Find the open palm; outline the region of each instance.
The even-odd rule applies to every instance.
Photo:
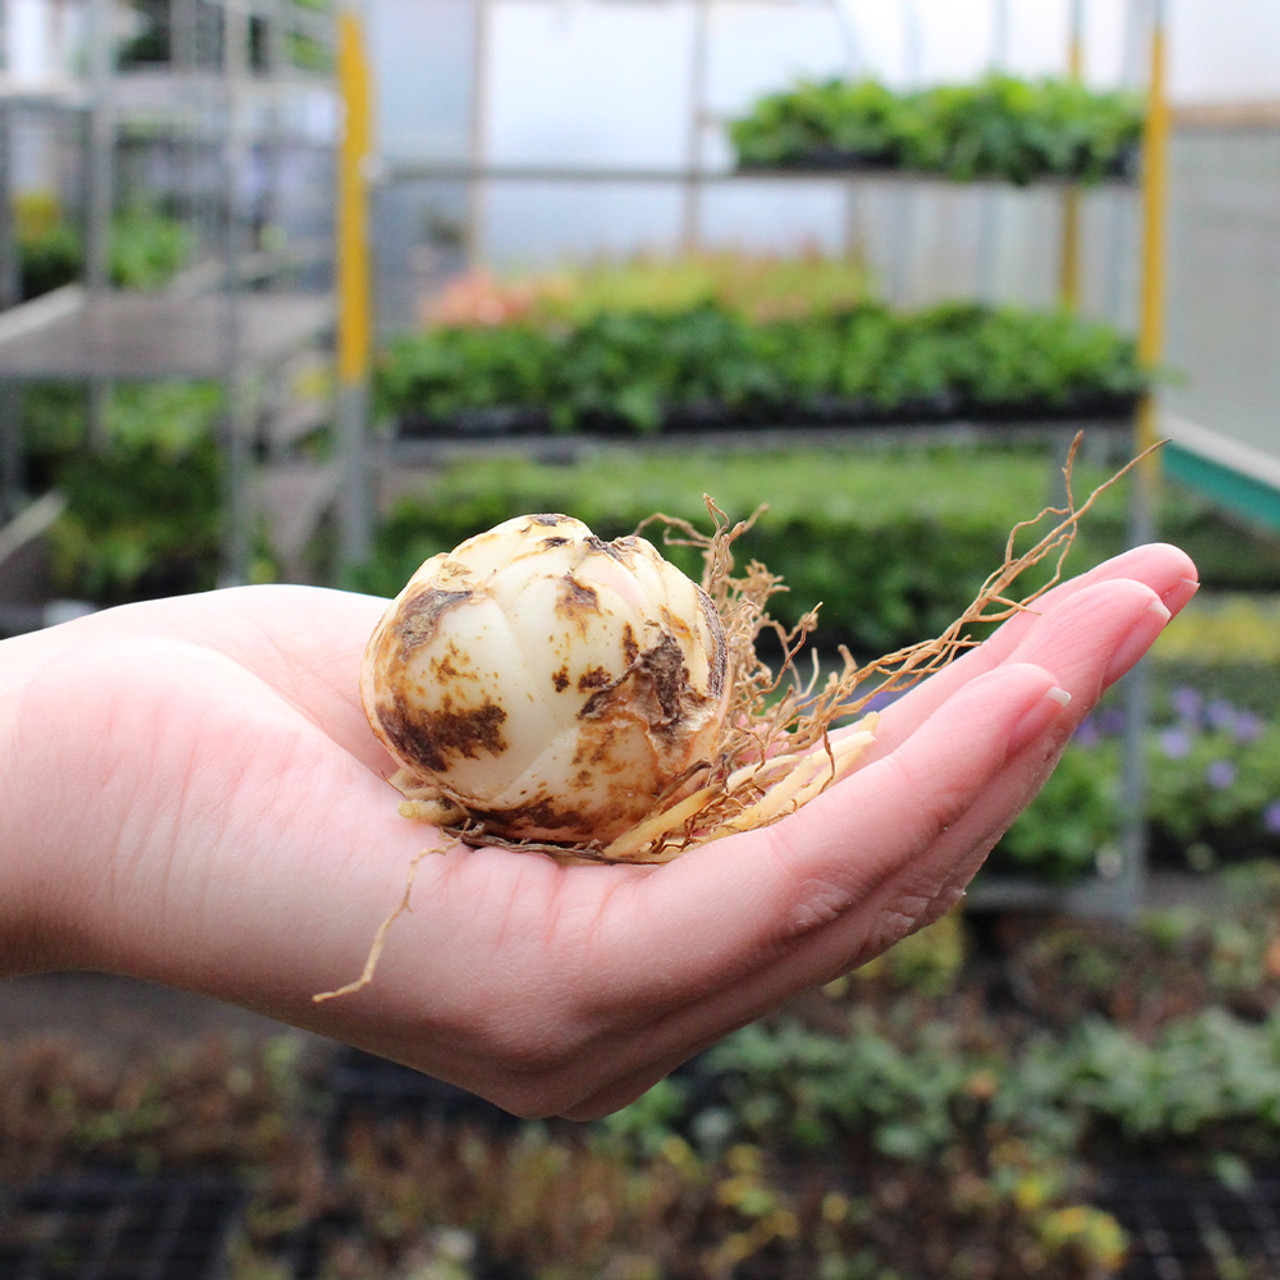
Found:
[[[1195,589],[1193,565],[1174,547],[1137,549],[1062,587],[888,710],[867,765],[799,812],[768,829],[711,843],[664,867],[560,866],[539,854],[464,849],[398,816],[388,760],[365,723],[358,696],[361,651],[385,601],[300,586],[247,588],[117,609],[2,645],[0,799],[8,816],[2,845],[10,909],[0,947],[8,968],[106,968],[210,994],[366,1048],[465,1086],[519,1113],[594,1116],[625,1104],[690,1055],[797,993],[862,963],[953,906],[994,842],[1034,794],[1103,688],[1131,666]],[[445,851],[420,862],[410,910],[392,929],[374,982],[356,994],[318,1004],[311,998],[358,975],[379,925],[402,896],[412,859],[426,847]]]

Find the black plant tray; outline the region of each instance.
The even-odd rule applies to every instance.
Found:
[[[465,1090],[377,1056],[349,1048],[341,1048],[335,1053],[326,1082],[329,1096],[329,1150],[337,1151],[344,1128],[355,1119],[379,1121],[401,1118],[446,1120],[452,1123],[474,1123],[495,1131],[515,1130],[522,1122],[501,1108]]]
[[[1121,1280],[1261,1280],[1265,1277],[1280,1277],[1280,1173],[1254,1179],[1248,1187],[1237,1190],[1209,1178],[1195,1178],[1144,1169],[1110,1172],[1099,1185],[1096,1203],[1114,1216],[1131,1235],[1132,1250]]]
[[[594,414],[570,432],[554,432],[546,412],[535,407],[494,406],[443,419],[407,411],[396,419],[396,434],[399,439],[459,442],[558,438],[565,439],[602,437],[636,441],[654,437],[705,437],[712,441],[717,434],[819,429],[875,429],[889,427],[935,426],[961,422],[1006,429],[1088,421],[1130,421],[1140,399],[1136,394],[1084,392],[1053,402],[975,403],[949,392],[884,406],[866,398],[824,397],[782,408],[743,407],[704,402],[672,407],[654,432],[644,432],[620,418]]]
[[[1026,186],[1041,183],[1063,183],[1109,181],[1132,182],[1137,178],[1140,166],[1140,147],[1125,147],[1096,176],[1090,173],[1087,160],[1082,160],[1079,166],[1063,170],[1047,169],[1014,178],[997,173],[976,173],[971,176],[953,174],[947,170],[907,166],[894,159],[831,145],[816,145],[803,151],[794,152],[769,163],[740,159],[734,170],[741,177],[766,176],[774,174],[802,177],[808,174],[841,174],[907,178],[962,183],[998,183],[1003,185]]]
[[[89,1173],[34,1183],[15,1194],[0,1194],[0,1280],[216,1280],[224,1274],[227,1238],[236,1221],[242,1204],[242,1191],[233,1177],[216,1174],[148,1178],[110,1171]]]

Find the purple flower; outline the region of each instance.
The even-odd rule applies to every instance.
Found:
[[[1106,707],[1095,712],[1092,718],[1096,719],[1100,733],[1107,736],[1117,736],[1123,732],[1127,721],[1126,712],[1120,707]]]
[[[1192,736],[1185,728],[1179,727],[1163,731],[1159,736],[1160,747],[1166,757],[1170,759],[1181,759],[1186,757],[1190,754],[1192,747]]]
[[[1262,733],[1262,724],[1258,716],[1250,712],[1242,711],[1236,717],[1232,730],[1233,735],[1238,742],[1243,743],[1254,742]]]
[[[1207,766],[1205,776],[1210,786],[1221,791],[1231,786],[1235,781],[1238,773],[1236,765],[1232,761],[1224,759],[1218,759],[1213,761]]]
[[[1264,829],[1269,833],[1280,835],[1280,798],[1271,802],[1264,810],[1262,816]]]
[[[1178,717],[1186,721],[1194,722],[1199,719],[1204,704],[1202,697],[1199,692],[1187,686],[1180,686],[1171,693],[1170,698],[1171,706]]]
[[[1088,748],[1095,746],[1102,740],[1103,734],[1096,717],[1091,715],[1085,718],[1077,728],[1073,741],[1081,747]]]

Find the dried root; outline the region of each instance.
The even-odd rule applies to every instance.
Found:
[[[456,840],[442,848],[421,850],[411,859],[401,900],[379,927],[375,935],[361,975],[356,979],[334,990],[316,994],[311,998],[315,1004],[358,993],[372,982],[389,932],[400,916],[411,910],[411,895],[418,868],[427,857],[449,852],[459,844]]]

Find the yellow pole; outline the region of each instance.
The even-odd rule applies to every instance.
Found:
[[[1060,303],[1064,311],[1075,313],[1079,306],[1081,257],[1081,194],[1078,185],[1071,183],[1064,192],[1060,272]],[[1072,0],[1068,53],[1068,77],[1074,81],[1080,81],[1083,70],[1083,0]]]
[[[1166,3],[1157,0],[1153,19],[1150,56],[1150,79],[1143,146],[1141,293],[1137,356],[1147,371],[1155,371],[1162,357],[1164,330],[1165,276],[1165,232],[1168,179],[1167,159],[1170,124],[1166,71]],[[1158,440],[1155,396],[1145,395],[1138,410],[1136,429],[1138,450],[1147,449]],[[1147,497],[1153,499],[1159,470],[1154,456],[1141,468]]]
[[[365,563],[372,549],[374,515],[367,441],[370,406],[369,386],[373,343],[373,308],[369,219],[369,168],[374,149],[372,83],[359,14],[349,8],[338,13],[336,36],[336,71],[343,116],[337,159],[335,274],[337,316],[336,349],[336,424],[344,476],[339,499],[340,558],[347,567]]]
[[[369,374],[372,344],[370,257],[368,203],[368,167],[373,148],[371,81],[360,21],[356,14],[345,10],[338,17],[337,72],[344,117],[338,159],[337,239],[337,289],[338,301],[337,363],[339,380],[344,389],[364,384]]]

